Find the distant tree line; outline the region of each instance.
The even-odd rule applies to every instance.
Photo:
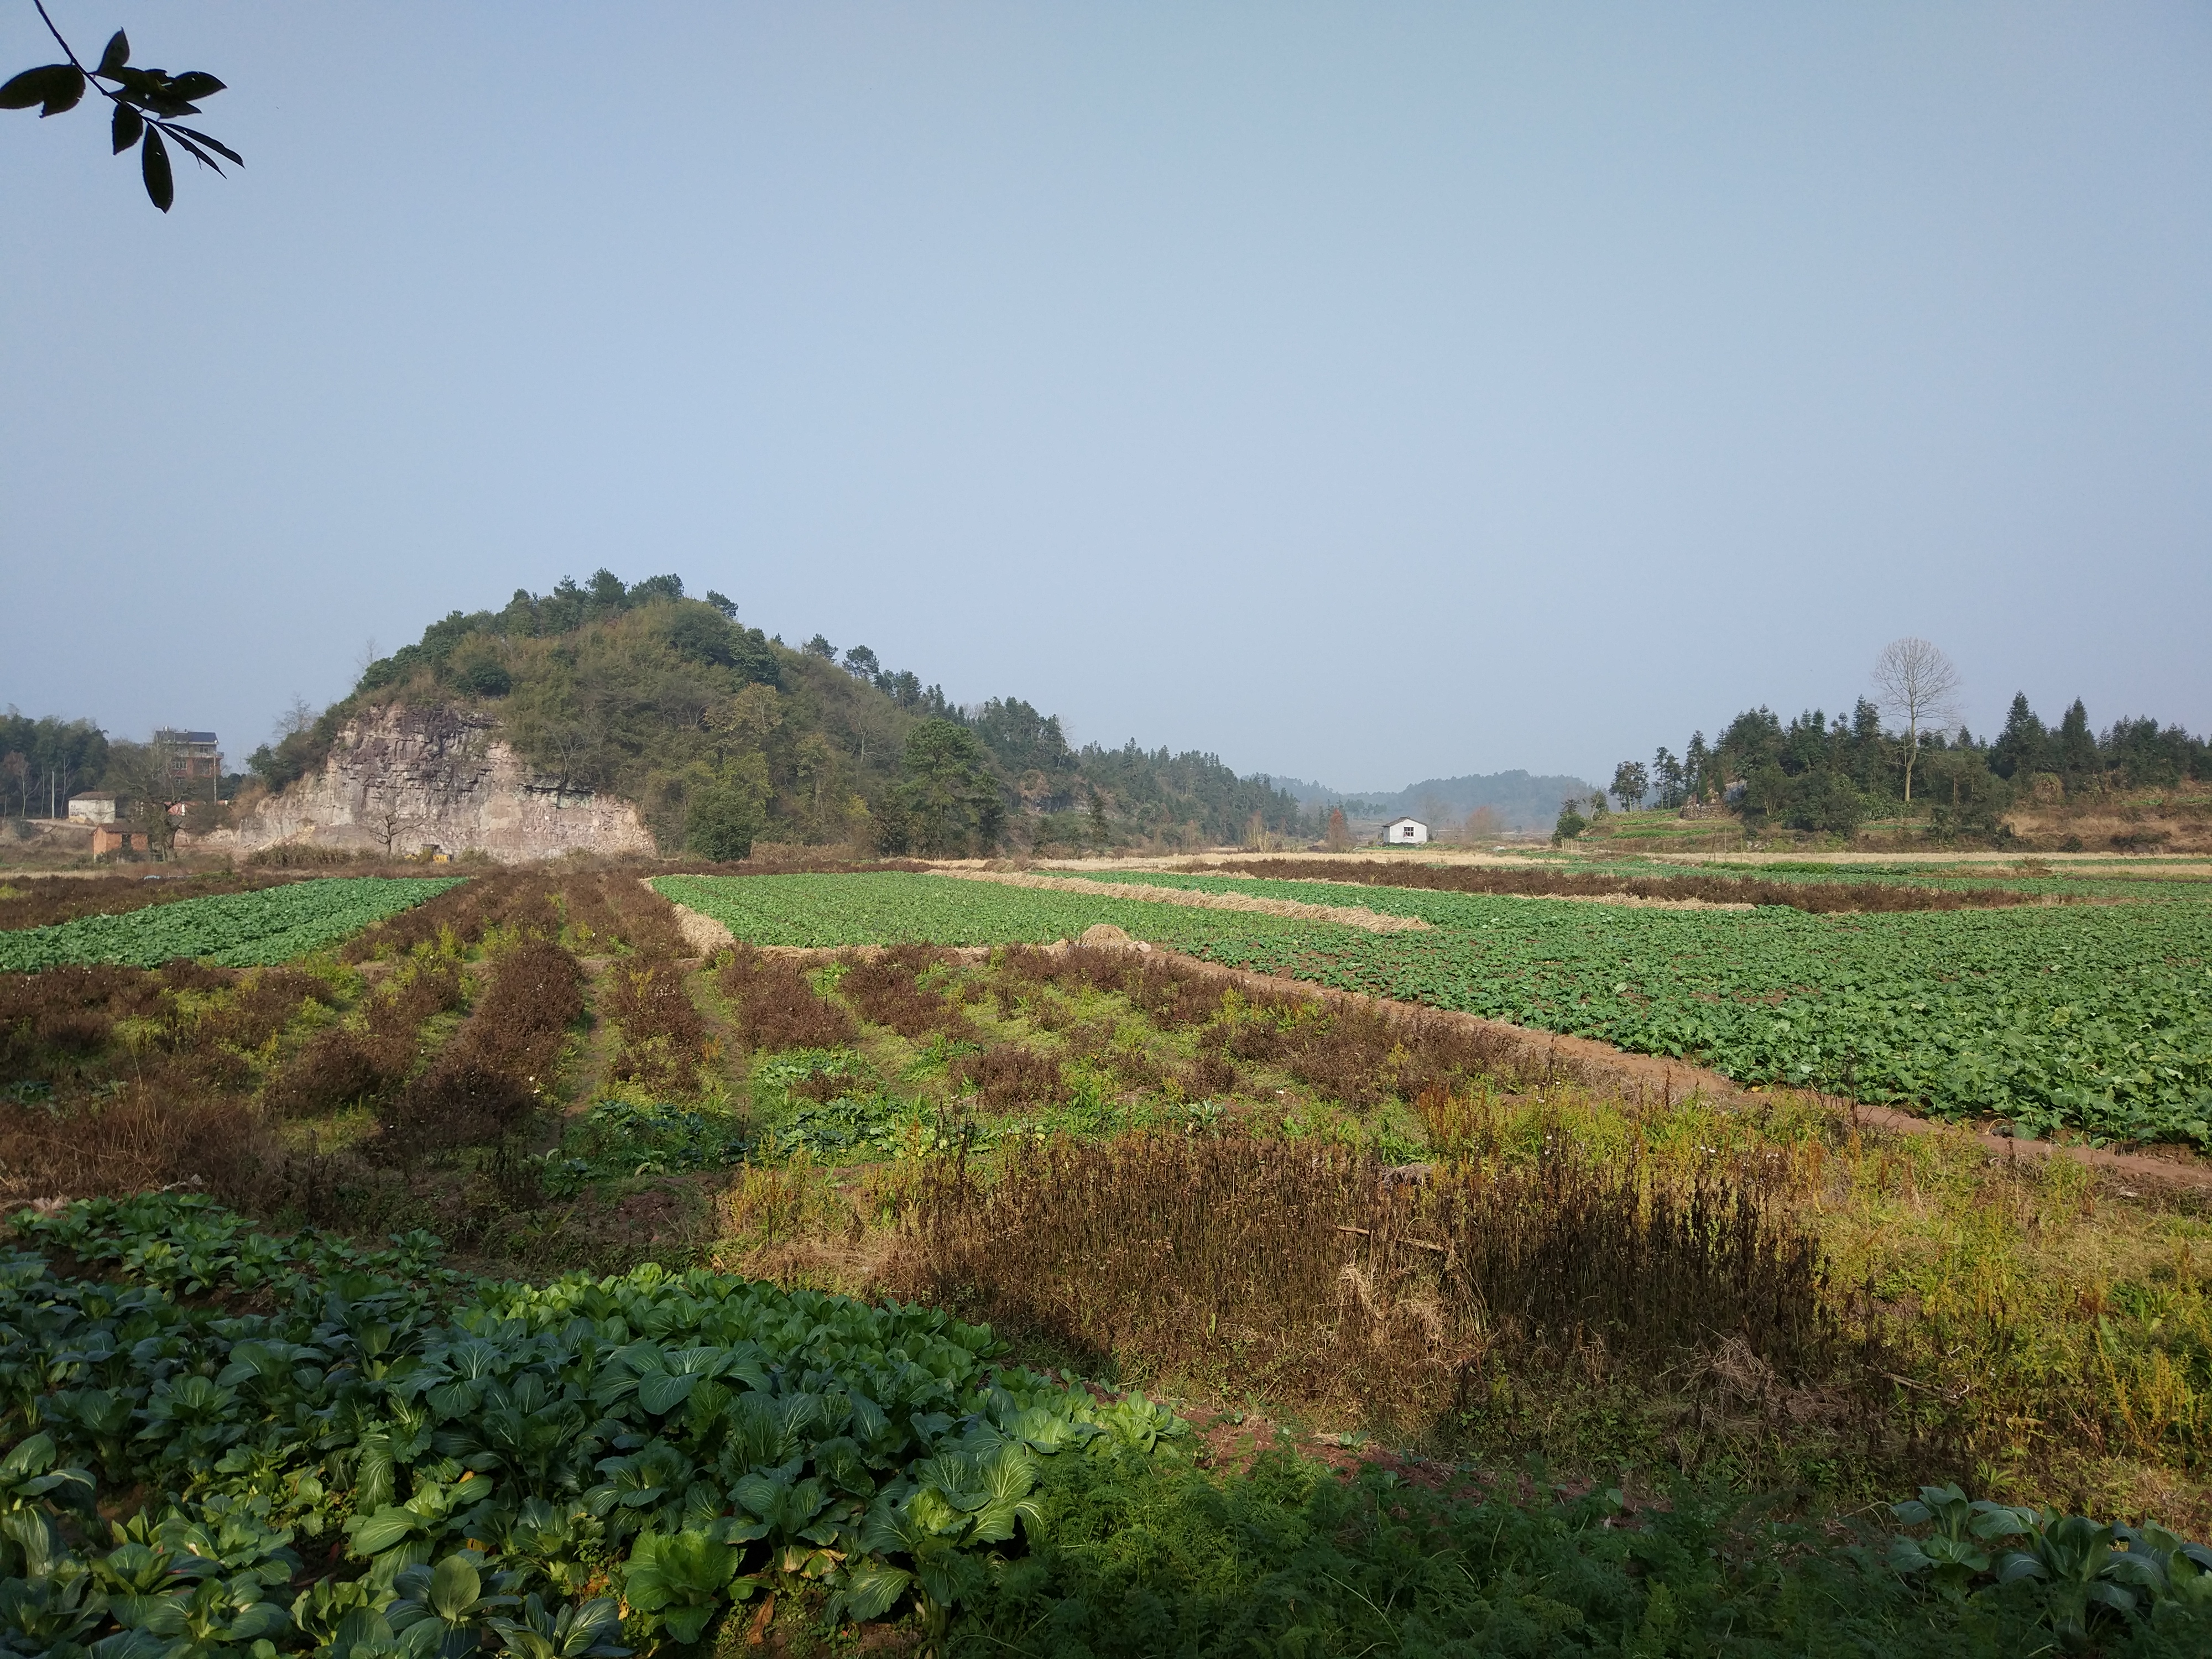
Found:
[[[2024,693],[2014,696],[2002,731],[1982,742],[1963,726],[1901,734],[1873,701],[1859,697],[1848,714],[1808,711],[1784,723],[1766,706],[1740,713],[1712,743],[1695,732],[1679,757],[1662,745],[1649,764],[1625,761],[1616,770],[1612,794],[1624,809],[1641,805],[1675,810],[1692,803],[1724,803],[1740,810],[1747,824],[1848,834],[1867,818],[1905,810],[1909,764],[1912,801],[1938,830],[1993,832],[2002,815],[2025,795],[2057,802],[2212,779],[2212,744],[2181,726],[2146,717],[2121,720],[2098,732],[2077,698],[2053,727],[2037,716]]]
[[[889,669],[866,645],[839,651],[819,634],[796,649],[738,623],[736,604],[716,592],[695,600],[673,574],[629,584],[604,569],[582,584],[566,579],[543,596],[519,589],[502,610],[449,613],[414,643],[368,662],[351,695],[319,714],[298,708],[248,763],[268,787],[280,788],[319,768],[349,720],[386,702],[477,705],[555,791],[609,792],[637,803],[664,850],[739,857],[758,839],[816,843],[865,839],[884,853],[981,854],[1012,845],[1066,850],[1125,844],[1204,845],[1232,840],[1255,825],[1280,835],[1305,830],[1297,800],[1261,779],[1240,779],[1213,755],[1069,745],[1059,720],[1015,697],[959,708],[912,672]]]
[[[64,815],[70,794],[102,787],[109,759],[110,743],[102,729],[87,720],[64,720],[52,716],[33,719],[10,707],[0,720],[0,812],[15,818]]]

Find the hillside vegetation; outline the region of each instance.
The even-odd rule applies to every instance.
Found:
[[[1059,720],[1016,697],[959,708],[912,672],[886,670],[866,646],[838,652],[820,635],[797,649],[737,621],[737,605],[717,592],[695,600],[672,574],[628,585],[603,569],[586,586],[566,580],[544,596],[519,590],[502,611],[451,613],[412,643],[369,665],[352,694],[253,755],[248,764],[270,787],[281,787],[319,766],[349,720],[379,703],[471,704],[494,716],[499,732],[537,769],[567,789],[611,793],[637,804],[663,849],[719,859],[744,856],[755,841],[862,846],[884,854],[981,854],[1011,847],[1056,852],[1129,845],[1174,848],[1233,842],[1255,829],[1291,834],[1302,827],[1297,802],[1262,779],[1240,779],[1212,754],[1069,744]]]

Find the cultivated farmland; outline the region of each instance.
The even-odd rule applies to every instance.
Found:
[[[1764,923],[1769,916],[1370,888],[1358,902],[1435,925],[1393,935],[1307,919],[910,873],[656,878],[571,869],[508,871],[447,889],[293,968],[67,966],[0,976],[0,1183],[43,1204],[0,1276],[0,1437],[23,1454],[7,1475],[52,1531],[47,1577],[89,1586],[66,1639],[125,1645],[144,1621],[190,1617],[236,1650],[324,1651],[345,1619],[356,1644],[660,1653],[874,1620],[890,1651],[1484,1651],[1505,1641],[1497,1608],[1547,1608],[1523,1650],[1665,1650],[1655,1616],[1691,1651],[2015,1652],[2057,1640],[2147,1657],[2203,1642],[2212,1580],[2172,1534],[1984,1505],[1970,1496],[2212,1528],[2212,1226],[2186,1205],[2142,1202],[2068,1160],[2008,1164],[1962,1136],[1864,1134],[1821,1100],[1782,1087],[1749,1102],[1624,1096],[1514,1037],[1419,1008],[1241,981],[1218,965],[1247,959],[1313,980],[1396,963],[1380,945],[1485,949],[1484,920]],[[1946,1552],[1970,1521],[2053,1571],[2092,1538],[2127,1605]],[[1803,925],[1982,924],[2103,912],[2033,907],[1897,915],[1775,914]],[[745,942],[700,960],[666,897],[718,916]],[[120,1543],[69,1505],[148,1502]],[[1170,949],[1053,945],[1103,921]],[[1971,1488],[1893,1515],[1887,1500],[1951,1479]],[[188,1557],[222,1539],[221,1605]],[[1279,897],[1342,906],[1346,888],[1293,883]],[[295,1227],[404,1237],[381,1253]],[[479,1270],[447,1267],[425,1226],[465,1245]],[[233,1206],[131,1194],[197,1183]],[[1532,1453],[1565,1484],[1515,1484]],[[1754,1492],[1791,1520],[1742,1520]]]
[[[64,965],[125,965],[148,968],[180,957],[236,967],[280,963],[348,937],[374,922],[434,897],[457,884],[458,879],[354,878],[303,881],[255,891],[176,900],[119,914],[88,915],[47,927],[0,932],[0,972],[24,972]]]
[[[1381,934],[1290,921],[1147,907],[1115,899],[1116,885],[1250,894],[1314,903],[1343,902],[1341,884],[1142,872],[1102,872],[1097,899],[906,875],[777,878],[769,889],[694,878],[677,894],[760,942],[830,945],[908,938],[948,943],[1072,936],[1097,920],[1213,961],[1579,1036],[1707,1065],[1745,1083],[1788,1085],[1960,1115],[1997,1115],[2037,1134],[2067,1129],[2121,1139],[2212,1140],[2212,903],[2175,901],[1901,913],[1814,915],[1780,906],[1739,911],[1652,908],[1382,887],[1359,890],[1370,908],[1426,919],[1434,931]]]

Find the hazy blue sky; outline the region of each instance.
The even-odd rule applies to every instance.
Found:
[[[127,735],[163,721],[216,726],[240,758],[291,697],[342,695],[371,635],[388,652],[434,617],[606,567],[725,590],[768,631],[866,645],[964,700],[1017,694],[1064,715],[1077,738],[1214,748],[1231,763],[1368,788],[1516,766],[1595,775],[1752,704],[1847,706],[1886,639],[1923,633],[1958,659],[1980,729],[2022,688],[2049,717],[2078,693],[2098,724],[2137,712],[2212,727],[2212,7],[2187,3],[1650,6],[166,4],[58,0],[55,15],[91,52],[120,21],[145,61],[226,78],[203,123],[248,158],[228,181],[181,166],[175,211],[155,215],[95,115],[0,114],[0,704],[92,717]],[[0,0],[0,67],[49,57],[28,0]]]

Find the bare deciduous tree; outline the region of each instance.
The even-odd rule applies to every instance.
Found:
[[[397,840],[424,822],[421,817],[406,810],[402,792],[398,782],[388,781],[380,785],[365,802],[362,822],[371,836],[381,842],[386,860],[391,860]]]
[[[1918,739],[1922,731],[1946,726],[1957,718],[1961,679],[1956,668],[1938,647],[1915,635],[1894,640],[1882,650],[1872,673],[1877,700],[1883,711],[1904,726],[1906,747],[1904,797],[1909,805]]]

